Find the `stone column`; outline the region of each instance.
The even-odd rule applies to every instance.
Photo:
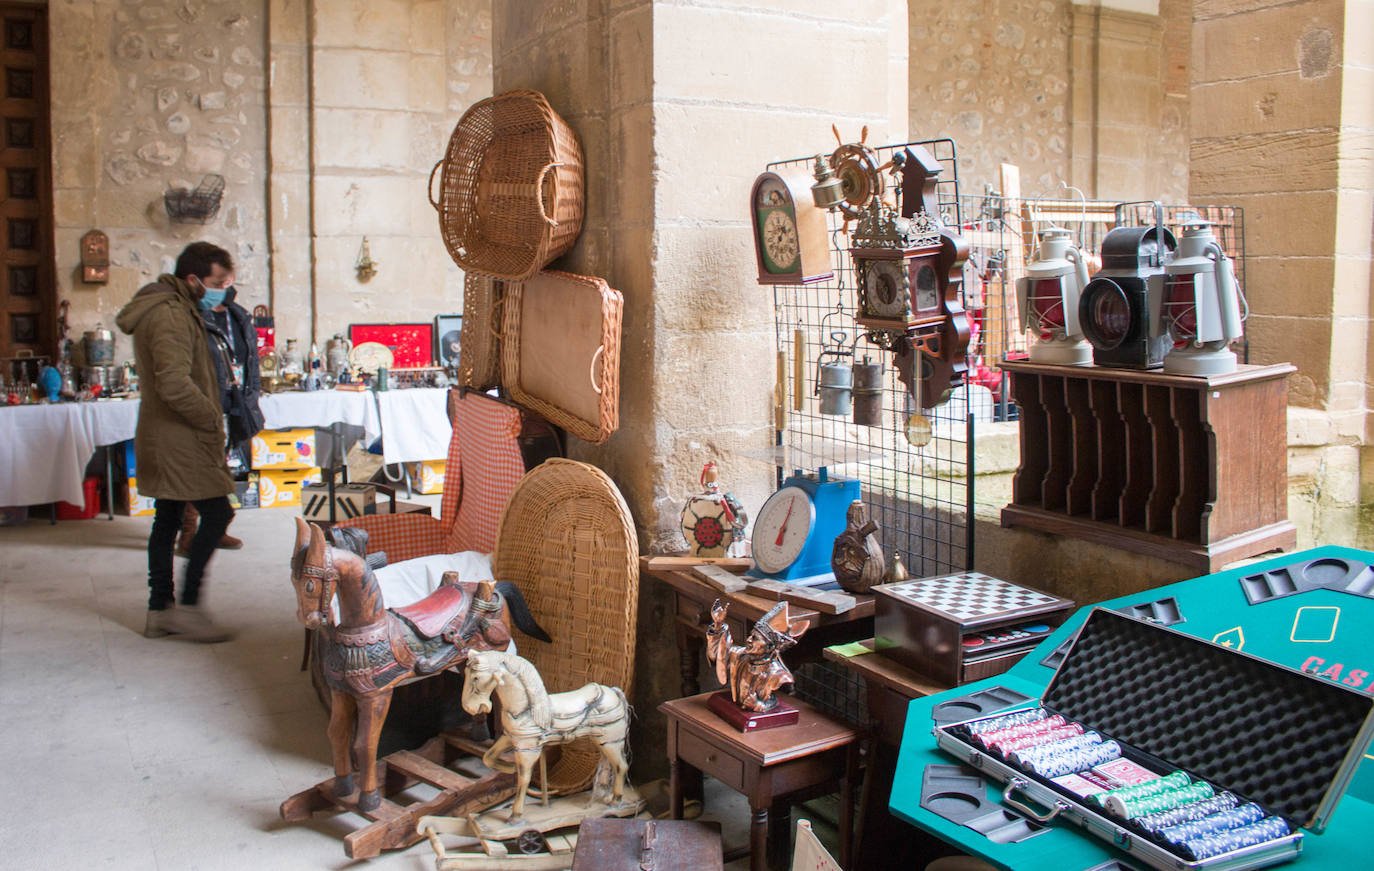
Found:
[[[1186,196],[1186,160],[1181,133],[1179,96],[1167,99],[1160,80],[1167,64],[1161,51],[1165,23],[1158,0],[1072,0],[1071,73],[1071,180],[1089,199],[1116,200],[1160,199],[1166,202],[1182,202]]]
[[[717,458],[728,487],[754,511],[772,489],[774,468],[738,453],[771,445],[774,336],[772,290],[757,285],[747,198],[754,178],[770,162],[833,149],[832,122],[851,140],[867,124],[870,144],[905,140],[906,130],[890,128],[890,30],[890,0],[870,0],[838,6],[827,2],[722,2],[707,6],[660,0],[531,0],[493,5],[494,90],[535,87],[580,134],[587,159],[587,216],[580,243],[555,266],[602,276],[625,294],[620,431],[601,448],[575,443],[572,454],[601,466],[615,479],[634,513],[644,551],[683,548],[677,524],[683,500],[695,490],[703,461]],[[678,696],[669,601],[646,579],[641,596],[637,694],[644,700]],[[663,728],[645,700],[640,740],[648,747]]]
[[[1372,436],[1369,387],[1374,371],[1371,343],[1371,223],[1374,219],[1374,59],[1368,36],[1374,29],[1374,3],[1362,0],[1341,3],[1202,0],[1195,5],[1192,104],[1191,188],[1195,202],[1239,205],[1245,209],[1248,296],[1251,312],[1246,326],[1252,362],[1293,361],[1299,368],[1289,387],[1291,408],[1290,504],[1298,516],[1311,511],[1319,542],[1356,540],[1357,505],[1374,501],[1374,458],[1367,446]],[[1361,487],[1361,451],[1366,472]]]

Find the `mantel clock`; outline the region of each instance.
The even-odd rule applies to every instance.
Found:
[[[813,179],[805,170],[779,167],[777,171],[767,171],[758,176],[750,193],[759,283],[769,285],[803,285],[830,279],[832,274],[826,212],[815,207],[810,187]]]

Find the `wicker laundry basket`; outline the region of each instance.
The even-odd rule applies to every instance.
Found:
[[[537,621],[554,641],[549,644],[521,638],[518,652],[535,665],[550,692],[570,691],[590,681],[622,688],[629,696],[632,692],[639,575],[637,538],[629,509],[614,483],[603,471],[579,462],[555,457],[528,472],[510,498],[503,514],[493,559],[494,576],[517,583]],[[594,743],[582,739],[563,748],[562,756],[549,767],[549,786],[556,792],[578,792],[590,786],[600,755]]]
[[[470,271],[465,277],[463,319],[461,328],[459,362],[459,383],[482,392],[502,384],[501,338],[500,334],[501,322],[500,311],[504,296],[504,282]]]
[[[444,243],[456,263],[464,269],[512,281],[524,281],[571,248],[581,230],[584,211],[584,165],[581,147],[573,130],[554,112],[544,95],[532,90],[517,90],[483,100],[472,106],[454,127],[445,156],[431,172],[431,202],[437,211]],[[439,195],[433,198],[433,174],[440,173]]]

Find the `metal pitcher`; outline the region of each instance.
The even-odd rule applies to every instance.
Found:
[[[86,331],[83,335],[83,345],[87,366],[97,366],[110,365],[114,363],[115,341],[113,332],[98,324],[95,330]]]

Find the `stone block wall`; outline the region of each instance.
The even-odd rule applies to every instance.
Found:
[[[246,305],[267,301],[268,270],[263,182],[266,150],[264,0],[227,0],[215,4],[193,0],[68,0],[49,4],[56,251],[58,296],[71,302],[69,322],[76,335],[100,322],[113,328],[113,315],[141,285],[170,269],[178,252],[190,241],[206,238],[229,249],[238,263],[237,284]],[[224,175],[226,182],[219,218],[207,226],[171,223],[163,205],[163,192],[174,187],[195,187],[208,172]],[[94,227],[110,235],[111,281],[106,285],[85,285],[79,278],[79,238]],[[119,337],[120,357],[130,352],[126,337]]]
[[[443,155],[452,126],[471,103],[491,94],[490,0],[358,0],[308,4],[305,0],[70,0],[50,4],[58,297],[72,300],[70,324],[77,333],[112,317],[140,285],[169,269],[185,243],[205,237],[235,254],[241,303],[271,305],[278,320],[278,338],[325,339],[351,322],[430,320],[435,313],[461,311],[463,275],[446,254],[424,187],[431,168]],[[219,218],[204,226],[171,223],[161,197],[169,186],[195,186],[210,171],[227,178]],[[92,227],[111,235],[111,282],[103,287],[78,282],[78,239]],[[354,269],[364,235],[380,270],[372,282],[360,283]]]

